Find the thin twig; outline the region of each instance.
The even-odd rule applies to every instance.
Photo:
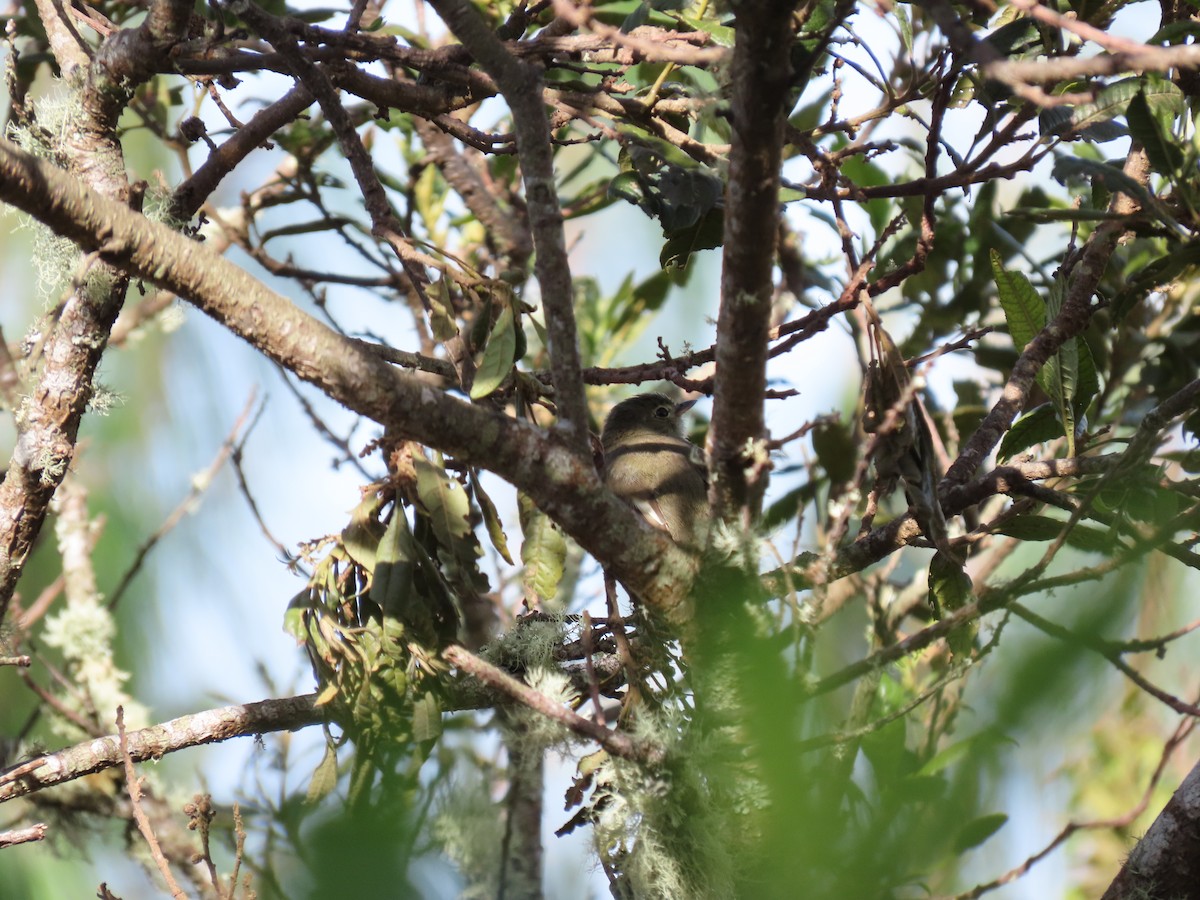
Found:
[[[208,467],[202,472],[192,478],[191,487],[187,495],[166,518],[160,526],[139,548],[132,563],[125,573],[108,602],[108,609],[114,609],[141,568],[146,558],[164,537],[177,526],[184,517],[196,511],[200,500],[211,485],[220,469],[233,453],[238,433],[246,423],[256,399],[256,390],[252,390],[242,411]]]
[[[116,712],[116,722],[121,754],[124,764],[127,789],[131,805],[131,811],[139,830],[146,841],[151,855],[164,879],[171,894],[177,900],[187,897],[176,881],[147,816],[141,805],[141,782],[136,773],[133,760],[129,752],[124,723],[123,706],[118,706]]]
[[[663,753],[662,749],[634,739],[622,732],[610,729],[581,716],[547,696],[520,682],[513,676],[455,644],[441,653],[445,659],[461,671],[530,708],[561,724],[577,734],[594,740],[611,753],[622,758],[654,763],[661,760]]]
[[[18,845],[24,843],[43,840],[46,836],[47,826],[42,822],[26,828],[0,832],[0,849]]]
[[[1069,822],[1047,845],[1020,864],[992,881],[978,885],[968,891],[956,895],[950,900],[973,900],[1021,877],[1078,831],[1108,829],[1115,830],[1126,829],[1141,816],[1148,806],[1151,798],[1164,773],[1171,754],[1195,729],[1197,721],[1194,717],[1185,717],[1164,745],[1159,760],[1139,801],[1123,815],[1108,819],[1102,819],[1083,822]]]

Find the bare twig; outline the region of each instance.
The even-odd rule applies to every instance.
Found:
[[[16,829],[0,832],[0,850],[24,843],[43,840],[47,832],[47,827],[43,822],[21,829]]]
[[[1164,744],[1157,764],[1139,801],[1124,814],[1112,818],[1068,823],[1045,847],[1028,857],[1024,862],[991,881],[977,885],[968,891],[955,895],[951,900],[973,900],[1000,887],[1013,882],[1026,874],[1032,867],[1045,858],[1077,832],[1088,830],[1117,830],[1129,828],[1145,811],[1175,749],[1189,737],[1196,727],[1197,719],[1186,716]]]
[[[151,856],[163,877],[172,896],[178,900],[187,896],[176,881],[147,816],[141,805],[141,781],[138,777],[128,747],[125,728],[123,707],[118,706],[116,712],[116,722],[120,751],[124,766],[127,789],[131,805],[131,812],[140,832],[147,843]]]
[[[465,0],[430,0],[440,16],[477,61],[494,78],[511,111],[521,161],[529,223],[535,250],[535,269],[543,303],[559,423],[564,427],[564,439],[583,458],[590,458],[587,406],[579,373],[581,366],[573,304],[573,287],[556,184],[550,131],[542,100],[542,77],[538,68],[513,56],[483,19],[477,9]]]
[[[109,609],[115,608],[150,553],[165,536],[179,524],[185,516],[195,512],[201,499],[213,482],[217,473],[233,453],[239,432],[247,421],[256,398],[256,392],[252,390],[250,396],[228,435],[207,468],[192,478],[189,493],[166,518],[157,530],[139,547],[134,559],[108,601]]]
[[[443,657],[458,669],[496,690],[555,721],[579,735],[594,740],[611,753],[622,758],[652,763],[661,760],[662,749],[633,739],[623,732],[610,729],[580,715],[521,682],[502,670],[472,654],[461,646],[452,646],[443,651]]]

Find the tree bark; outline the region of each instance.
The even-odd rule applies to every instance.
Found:
[[[1196,764],[1166,806],[1130,854],[1120,872],[1104,894],[1102,900],[1152,900],[1156,898],[1175,900],[1197,900],[1200,896],[1200,763]]]

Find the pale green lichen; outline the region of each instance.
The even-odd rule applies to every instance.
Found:
[[[58,483],[65,473],[69,460],[67,456],[57,453],[51,448],[42,448],[32,462],[32,468],[41,472],[40,481],[43,485],[50,486]]]
[[[503,845],[504,821],[494,800],[489,794],[488,785],[480,773],[454,781],[441,797],[432,825],[433,836],[441,843],[446,854],[458,867],[468,885],[459,896],[468,900],[494,897],[498,895],[501,850]]]
[[[149,722],[148,710],[125,693],[123,686],[130,676],[115,664],[111,647],[117,629],[110,612],[104,608],[99,597],[79,598],[47,620],[44,636],[45,644],[61,650],[71,675],[88,699],[87,705],[96,711],[102,721],[115,726],[115,711],[118,706],[124,707],[124,719],[127,729],[142,728]],[[67,739],[78,739],[84,736],[76,725],[56,717],[53,726],[56,732]],[[89,712],[80,696],[72,692],[62,699],[69,708],[84,714]]]
[[[654,716],[642,710],[636,718],[635,735],[671,748],[669,759],[688,761],[650,770],[637,763],[611,758],[597,772],[596,782],[604,786],[606,803],[598,805],[594,831],[597,852],[624,874],[632,895],[640,898],[727,897],[735,895],[734,863],[730,855],[728,836],[738,823],[729,821],[734,810],[714,802],[705,773],[708,763],[717,764],[703,744],[688,737],[692,732],[677,715]]]
[[[89,403],[89,410],[97,415],[106,416],[116,407],[125,405],[125,397],[101,384],[97,383],[94,387]]]
[[[561,723],[539,712],[520,706],[513,708],[511,715],[519,724],[510,739],[519,742],[524,753],[538,753],[551,748],[563,749],[580,739]],[[561,707],[568,708],[575,706],[578,700],[578,694],[568,678],[559,670],[549,667],[538,667],[527,672],[526,680],[531,687]]]
[[[530,670],[553,665],[555,650],[563,643],[565,631],[564,619],[559,615],[533,620],[524,620],[516,627],[510,629],[484,648],[482,655],[488,661],[508,670]]]
[[[100,276],[94,266],[85,274],[77,272],[81,249],[70,239],[56,234],[32,217],[23,217],[20,226],[31,230],[31,262],[36,275],[37,291],[44,304],[52,306],[77,279],[86,278],[83,288],[90,297],[106,296],[113,288],[111,275]],[[64,147],[86,114],[81,102],[82,90],[61,79],[29,107],[35,124],[27,125],[9,124],[7,137],[33,156],[62,164]],[[93,154],[93,159],[103,159],[109,178],[118,183],[124,183],[126,175],[120,154]]]

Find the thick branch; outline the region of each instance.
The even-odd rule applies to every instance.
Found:
[[[1200,763],[1190,772],[1161,813],[1130,854],[1121,871],[1103,895],[1103,900],[1130,900],[1143,897],[1167,897],[1189,900],[1200,898]]]
[[[711,449],[712,497],[715,515],[749,524],[756,514],[765,485],[766,465],[752,448],[765,437],[763,399],[766,386],[766,361],[773,292],[772,271],[779,210],[778,194],[787,97],[792,73],[789,56],[792,39],[790,20],[794,3],[773,0],[746,14],[740,17],[731,71],[732,146],[724,219],[724,249],[716,360],[715,395]]]
[[[235,737],[294,730],[324,721],[324,714],[315,706],[316,694],[309,694],[291,698],[267,700],[203,711],[125,734],[129,757],[135,762],[157,759],[168,753],[191,747],[224,741]],[[124,764],[118,735],[111,735],[83,742],[0,773],[0,803],[49,787]]]
[[[455,399],[406,372],[397,371],[377,355],[322,324],[207,247],[92,192],[51,165],[0,140],[0,199],[21,209],[90,250],[103,249],[103,257],[139,277],[185,298],[269,357],[347,407],[393,430],[396,434],[432,446],[498,474],[521,489],[650,606],[677,623],[687,619],[686,602],[692,572],[692,560],[601,485],[590,456],[577,454],[556,434]]]
[[[45,519],[50,500],[72,460],[80,423],[92,394],[92,380],[124,298],[128,280],[92,259],[84,260],[56,326],[44,345],[45,365],[18,417],[18,437],[0,492],[0,622],[4,616],[31,549]],[[114,33],[98,48],[83,77],[69,79],[68,84],[80,111],[71,118],[60,145],[51,149],[92,188],[123,201],[129,193],[123,157],[116,129],[117,121],[135,87],[150,75],[185,29],[192,4],[179,0],[157,0],[140,26]],[[40,9],[50,29],[71,30],[66,21],[58,18],[63,6],[46,3]],[[68,56],[63,63],[81,64],[66,38],[57,47]]]

